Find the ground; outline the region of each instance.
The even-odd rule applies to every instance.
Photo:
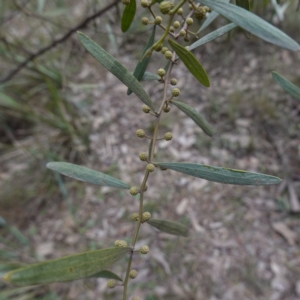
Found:
[[[150,251],[146,256],[134,255],[133,267],[140,275],[130,283],[129,296],[138,295],[143,299],[222,300],[252,299],[289,300],[300,299],[300,282],[299,213],[294,213],[290,203],[300,192],[300,130],[300,103],[285,93],[272,79],[271,72],[277,71],[300,87],[300,53],[293,53],[268,44],[256,38],[248,39],[243,31],[237,30],[231,35],[208,44],[195,51],[196,56],[208,72],[211,82],[211,88],[203,88],[185,69],[181,62],[171,75],[178,79],[181,92],[180,100],[189,104],[205,116],[216,132],[212,138],[207,137],[194,123],[174,107],[162,118],[160,135],[169,130],[173,133],[173,140],[169,142],[163,141],[158,143],[156,161],[184,161],[251,171],[277,176],[283,179],[281,185],[266,187],[247,187],[217,184],[171,171],[154,170],[149,179],[145,208],[154,217],[181,222],[189,228],[190,234],[189,238],[179,238],[160,232],[143,223],[137,247],[145,244],[149,245]],[[47,183],[41,184],[42,191],[36,197],[27,190],[29,202],[8,204],[2,200],[3,218],[20,229],[31,243],[19,250],[9,250],[24,262],[54,258],[87,250],[111,246],[116,239],[132,240],[134,224],[128,217],[138,210],[138,198],[134,198],[126,191],[94,186],[60,177],[56,180],[67,193],[64,198],[56,191],[51,198],[43,196],[43,190],[47,191]],[[151,133],[154,117],[141,112],[142,102],[135,96],[126,96],[127,88],[99,65],[86,53],[79,74],[74,74],[71,92],[79,101],[89,98],[88,117],[91,123],[91,130],[89,134],[90,150],[85,154],[84,165],[117,177],[132,185],[140,185],[144,172],[144,165],[138,158],[139,152],[148,150],[148,143],[135,137],[135,131],[140,127]],[[54,284],[44,289],[54,291],[64,299],[117,299],[120,292],[117,288],[108,292],[105,279],[90,279],[67,283]],[[2,175],[2,190],[7,191],[3,199],[13,202],[11,188],[14,183],[19,187],[18,178],[31,188],[33,183],[25,175],[38,181],[43,179],[33,171],[27,171],[26,158],[25,153],[14,159],[4,159],[5,169]],[[129,69],[133,69],[145,41],[143,36],[138,49],[132,43],[124,44],[115,57]],[[156,82],[143,85],[156,104],[160,101],[162,85]],[[156,53],[152,60],[155,64],[150,69],[154,71],[165,64],[164,58]],[[125,274],[125,259],[112,268],[119,275]],[[87,90],[79,86],[84,83],[98,83]],[[297,39],[296,31],[291,30],[290,35]],[[140,38],[128,34],[127,40]],[[32,167],[37,163],[29,159]],[[1,244],[2,251],[9,249]]]

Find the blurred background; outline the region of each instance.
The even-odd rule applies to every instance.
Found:
[[[162,118],[161,135],[168,131],[174,133],[172,142],[159,142],[157,150],[157,161],[183,161],[207,164],[270,174],[281,177],[283,181],[279,186],[265,187],[244,187],[228,186],[180,175],[172,171],[162,172],[157,170],[150,176],[145,207],[153,216],[183,223],[190,228],[190,238],[179,238],[160,233],[143,224],[138,245],[148,244],[151,252],[145,257],[135,256],[133,266],[140,274],[130,285],[129,294],[148,300],[160,299],[231,300],[249,299],[292,300],[300,299],[300,104],[280,88],[272,79],[271,72],[276,71],[300,87],[300,55],[268,44],[236,28],[230,33],[195,50],[195,55],[207,71],[211,81],[210,89],[204,89],[180,63],[171,75],[179,80],[181,99],[201,112],[215,129],[216,134],[211,139],[174,107]],[[152,26],[143,26],[140,20],[147,12],[139,7],[134,22],[129,31],[123,34],[119,28],[123,7],[118,1],[90,0],[14,0],[0,2],[0,251],[0,274],[21,265],[85,251],[112,246],[115,239],[131,240],[134,226],[127,218],[138,209],[138,201],[127,192],[94,186],[66,178],[45,168],[48,161],[66,161],[86,166],[117,177],[133,186],[141,183],[144,167],[137,154],[148,149],[145,140],[136,139],[135,132],[140,127],[150,134],[153,129],[154,118],[141,112],[142,102],[134,95],[126,96],[127,88],[91,57],[77,40],[76,31],[80,30],[92,38],[129,69],[133,71],[150,33]],[[107,290],[105,279],[88,279],[74,282],[24,288],[7,285],[0,280],[0,299],[24,300],[29,299],[59,300],[66,299],[116,299],[120,297],[119,289]],[[300,13],[298,1],[265,1],[252,1],[252,10],[266,20],[284,31],[299,43]],[[142,84],[155,103],[160,103],[163,86],[157,82],[147,82]],[[155,72],[166,64],[164,56],[155,52],[149,66],[149,71]],[[198,36],[202,36],[228,23],[224,18],[219,17]],[[112,270],[123,277],[126,259],[115,265]]]

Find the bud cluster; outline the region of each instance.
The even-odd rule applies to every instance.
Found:
[[[114,242],[114,246],[118,248],[126,248],[128,245],[126,241],[124,240],[117,240]]]

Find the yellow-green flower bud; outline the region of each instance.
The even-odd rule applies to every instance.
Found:
[[[165,76],[166,72],[163,68],[159,68],[161,69],[158,69],[157,74],[161,77]]]
[[[178,88],[174,88],[173,90],[172,88],[172,96],[174,97],[178,97],[180,94],[180,90]]]
[[[173,137],[171,132],[167,132],[166,134],[165,132],[164,138],[167,142],[168,141],[172,140],[172,136]]]
[[[151,111],[150,107],[149,107],[146,105],[145,104],[142,108],[143,112],[145,113],[149,113]]]
[[[165,167],[161,167],[159,168],[163,171],[167,170],[167,168]]]
[[[128,244],[127,243],[125,240],[117,240],[114,242],[114,246],[119,248],[123,248],[127,247]]]
[[[131,187],[129,191],[131,195],[135,196],[136,195],[139,193],[139,188],[135,186],[134,186],[132,187]]]
[[[149,19],[147,17],[143,17],[141,21],[143,25],[148,25],[149,23]]]
[[[116,280],[112,279],[110,279],[107,283],[107,287],[111,289],[115,287],[116,285]]]
[[[167,59],[171,59],[172,57],[172,52],[171,51],[167,51],[165,52],[165,56]]]
[[[154,22],[156,25],[160,25],[162,22],[162,17],[158,16],[157,15],[154,21]]]
[[[177,12],[178,15],[182,15],[183,13],[183,9],[181,8],[179,8]]]
[[[136,131],[136,135],[140,138],[141,138],[145,137],[145,131],[143,129],[139,129]]]
[[[138,273],[136,270],[132,269],[131,271],[130,269],[129,277],[132,279],[136,278]]]
[[[147,254],[149,252],[149,248],[146,244],[145,246],[142,246],[140,250],[140,253],[143,254]]]
[[[159,8],[160,12],[163,14],[169,14],[169,13],[174,7],[174,3],[171,1],[164,1],[160,3]]]
[[[170,112],[171,108],[170,106],[165,106],[163,109],[165,113],[166,113]]]
[[[186,24],[189,26],[193,24],[193,19],[191,18],[187,18],[186,20]]]
[[[185,42],[189,42],[190,40],[190,39],[189,35],[186,35],[186,37],[184,39]]]
[[[197,10],[196,9],[194,15],[196,19],[201,20],[205,17],[206,13],[206,9],[205,11],[204,7],[198,7]]]
[[[174,33],[175,30],[173,26],[170,26],[169,31],[169,32]]]
[[[204,6],[203,8],[205,11],[210,13],[212,10],[210,7]]]
[[[153,172],[155,168],[156,167],[152,164],[148,164],[146,167],[146,170],[150,172]]]
[[[167,47],[163,47],[161,51],[162,54],[166,54],[164,53],[168,51],[168,48]]]
[[[142,216],[142,222],[146,222],[147,221],[151,218],[151,214],[148,212],[144,212]]]
[[[158,52],[162,50],[162,44],[158,44],[157,46],[156,44],[155,51],[157,51]]]
[[[140,160],[143,161],[147,161],[148,157],[147,153],[145,152],[141,152],[139,155]]]
[[[170,80],[170,84],[173,85],[173,86],[177,84],[177,79],[175,78],[173,78]]]
[[[175,21],[173,24],[173,27],[176,29],[180,27],[180,22],[179,21]]]
[[[132,221],[138,221],[139,219],[139,213],[133,213],[130,218]]]
[[[147,0],[141,0],[141,6],[145,8],[149,6],[149,4]]]
[[[181,29],[179,33],[180,36],[186,36],[186,30],[182,29]]]
[[[193,5],[191,4],[189,4],[189,9],[192,10],[193,9]]]
[[[122,0],[122,3],[125,5],[129,5],[130,4],[130,0]]]

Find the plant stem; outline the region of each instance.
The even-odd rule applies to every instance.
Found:
[[[132,247],[133,249],[130,255],[127,266],[124,284],[123,296],[123,300],[127,300],[127,290],[131,265],[133,257],[134,249],[138,236],[141,224],[142,224],[143,208],[143,200],[144,192],[146,185],[150,172],[146,169],[143,180],[141,184],[140,189],[139,218],[137,223],[132,241]],[[161,114],[164,106],[167,100],[167,92],[169,79],[173,65],[173,62],[169,68],[167,73],[165,77],[163,99],[158,112],[156,116],[156,120],[152,140],[152,145],[151,145],[149,161],[152,162],[154,155],[155,148],[158,131]],[[175,59],[175,53],[173,53],[172,59]]]

